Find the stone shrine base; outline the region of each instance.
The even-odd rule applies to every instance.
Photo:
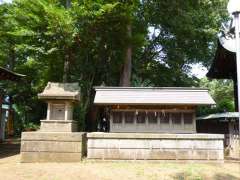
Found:
[[[87,156],[89,159],[132,160],[218,160],[224,160],[224,147],[223,145],[224,135],[212,134],[162,134],[140,133],[88,133],[87,136],[88,141],[87,146]]]
[[[80,132],[73,132],[75,133],[67,132],[42,132],[38,131],[36,132],[23,132],[21,139],[21,162],[80,162],[82,158],[86,153],[85,147],[86,139],[86,133]]]
[[[21,151],[21,162],[80,162],[86,154],[86,142],[87,144],[87,157],[91,159],[118,160],[215,160],[220,161],[224,159],[224,149],[223,145],[224,135],[212,134],[163,134],[141,133],[87,133],[81,132],[44,132],[39,131],[35,132],[22,132]]]
[[[73,120],[41,120],[41,127],[40,131],[45,132],[77,132],[77,122]]]

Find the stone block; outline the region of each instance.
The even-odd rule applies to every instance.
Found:
[[[113,139],[88,139],[87,144],[88,144],[88,148],[119,148],[119,141],[121,140]]]
[[[150,140],[138,139],[120,139],[119,142],[119,148],[122,149],[149,149],[150,147],[150,142],[151,142]]]
[[[21,152],[21,157],[20,161],[23,163],[27,163],[42,162],[80,162],[82,158],[82,157],[81,153],[65,153],[47,152]]]
[[[71,153],[69,152],[77,153],[81,153],[82,151],[82,142],[73,142],[55,141],[23,141],[21,145],[21,151],[24,152],[56,152],[56,153],[60,152],[64,152]]]
[[[22,132],[21,149],[21,162],[77,162],[81,160],[82,156],[86,154],[86,133],[65,133],[61,132],[59,133],[53,132],[55,133],[41,132]]]
[[[150,151],[149,156],[147,159],[156,160],[173,160],[177,159],[176,150],[172,149],[154,149]]]
[[[23,132],[21,138],[21,140],[32,141],[32,140],[47,141],[59,141],[76,142],[74,141],[80,142],[82,141],[84,136],[86,136],[86,133],[84,132],[50,132],[43,132],[38,131],[34,132]]]
[[[90,159],[104,159],[104,149],[92,149],[88,148],[87,153],[87,157]]]
[[[101,138],[106,139],[162,139],[183,139],[188,140],[186,139],[195,140],[203,139],[210,140],[210,139],[217,140],[222,140],[224,139],[224,135],[222,134],[176,134],[158,133],[106,133],[98,132],[95,132],[91,133],[87,133],[87,137],[91,139],[93,138],[97,138],[97,139]]]
[[[209,156],[207,148],[206,150],[193,150],[191,155],[191,159],[200,160],[209,160]]]
[[[77,130],[77,125],[76,121],[68,120],[41,120],[41,126],[40,131],[45,132],[76,132]]]
[[[146,160],[144,159],[159,160],[222,160],[224,156],[223,155],[223,142],[222,135],[208,135],[201,134],[200,136],[191,134],[185,134],[181,135],[177,134],[163,134],[129,133],[91,133],[87,134],[88,142],[88,158],[99,159],[115,159],[132,160],[139,159]]]
[[[148,151],[150,150],[142,149],[119,149],[119,159],[130,160],[143,160],[147,159],[148,155]]]
[[[209,159],[210,160],[224,160],[224,154],[223,150],[210,150],[208,151],[209,157],[208,155]]]
[[[178,149],[180,150],[176,151],[176,158],[179,160],[183,160],[194,159],[193,155],[193,151],[190,149],[186,150],[182,149]]]

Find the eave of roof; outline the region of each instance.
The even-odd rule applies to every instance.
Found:
[[[203,91],[208,91],[208,89],[206,88],[190,87],[115,87],[107,86],[109,87],[101,86],[94,86],[96,87],[92,87],[96,90],[174,90],[187,91],[191,90],[189,91],[195,91],[193,90],[200,91],[198,90]]]
[[[2,67],[0,67],[0,76],[1,74],[0,79],[3,80],[16,80],[20,79],[24,77],[26,77],[26,75],[21,74],[14,72]]]
[[[227,112],[223,113],[219,113],[211,114],[205,116],[197,117],[197,120],[209,120],[218,119],[233,118],[237,118],[238,120],[239,116],[239,113],[237,112]]]
[[[46,95],[38,94],[38,98],[40,99],[47,100],[78,100],[78,101],[80,100],[80,96],[78,95],[67,95],[55,94],[57,95],[52,94]]]

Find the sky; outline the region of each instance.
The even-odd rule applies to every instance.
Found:
[[[5,3],[3,2],[9,3],[13,1],[11,0],[0,0],[0,4]]]
[[[193,64],[192,66],[191,64],[192,70],[191,71],[191,75],[195,75],[196,77],[201,78],[205,77],[208,71],[206,67],[205,67],[200,64]]]
[[[206,73],[207,73],[207,69],[203,66],[200,64],[194,64],[190,66],[193,68],[192,69],[191,71],[191,75],[195,75],[196,77],[201,78],[205,77]],[[0,0],[0,4],[5,3],[10,3],[13,1],[11,0]],[[150,26],[149,30],[151,34],[153,32],[153,28],[152,30]]]

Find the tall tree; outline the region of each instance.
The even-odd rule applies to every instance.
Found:
[[[104,82],[108,86],[128,86],[132,85],[159,86],[198,86],[198,79],[190,76],[191,64],[196,63],[209,64],[214,52],[216,35],[221,23],[228,13],[224,10],[228,0],[203,0],[199,1],[185,0],[162,1],[142,0],[127,1],[107,0],[34,0],[14,0],[12,4],[0,5],[0,66],[11,67],[18,72],[28,75],[26,86],[20,88],[14,86],[9,89],[19,95],[12,98],[18,103],[19,111],[25,107],[26,113],[32,113],[38,109],[37,93],[42,90],[48,81],[80,82],[82,94],[82,100],[78,111],[83,121],[92,104],[94,93],[91,88]]]
[[[131,85],[131,81],[132,67],[132,47],[131,43],[128,43],[126,49],[124,60],[123,69],[121,73],[120,82],[120,86],[123,86],[127,87]],[[127,28],[126,29],[128,38],[131,39],[132,37],[132,26],[131,24],[127,24]]]
[[[70,63],[71,59],[70,61],[71,55],[71,49],[67,47],[63,48],[65,49],[64,53],[65,52],[64,64],[63,75],[63,81],[64,83],[68,82],[68,79],[70,67]],[[71,6],[71,0],[66,0],[65,7],[66,5],[66,9],[69,9]]]
[[[146,44],[143,49],[139,54],[137,62],[142,63],[133,65],[138,68],[135,72],[143,79],[149,79],[153,82],[155,86],[183,86],[196,85],[196,79],[190,76],[191,65],[195,63],[201,63],[207,66],[210,64],[215,51],[217,34],[221,24],[227,17],[226,4],[227,6],[227,0],[213,0],[189,1],[191,0],[183,1],[176,0],[170,1],[157,1],[143,0],[142,2],[144,10],[144,18],[150,28],[151,33],[147,39]]]
[[[126,44],[124,55],[124,59],[122,68],[120,72],[121,72],[120,77],[120,86],[131,86],[132,65],[133,41],[135,34],[135,31],[133,35],[133,30],[135,23],[138,19],[137,15],[136,17],[137,12],[141,9],[141,5],[139,1],[137,0],[133,0],[135,1],[121,1],[122,11],[125,11],[126,20],[125,24],[126,30],[126,34],[127,40],[125,44]],[[136,32],[136,34],[137,34],[141,31]]]

